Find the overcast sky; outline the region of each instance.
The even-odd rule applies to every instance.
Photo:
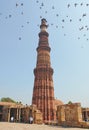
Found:
[[[17,101],[21,101],[25,104],[31,104],[33,90],[34,78],[33,70],[36,66],[37,54],[36,49],[38,45],[38,41],[39,39],[38,34],[40,31],[39,25],[41,24],[41,18],[46,18],[47,22],[49,26],[47,30],[49,34],[49,44],[51,48],[50,57],[51,55],[51,65],[54,70],[53,78],[54,84],[55,94],[55,98],[62,100],[64,103],[68,103],[68,101],[77,102],[81,102],[81,104],[84,108],[85,106],[89,107],[89,0],[0,0],[0,98],[5,97],[9,97]]]

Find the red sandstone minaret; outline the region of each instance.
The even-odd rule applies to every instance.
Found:
[[[32,104],[35,104],[39,110],[43,113],[43,120],[44,122],[48,122],[52,121],[56,119],[55,115],[55,111],[54,96],[53,78],[53,69],[51,68],[50,57],[50,52],[51,48],[49,46],[48,37],[49,35],[47,31],[47,27],[48,27],[46,23],[47,23],[46,19],[42,19],[41,21],[39,37],[39,41],[37,49],[37,61],[36,68],[34,70],[34,75],[35,77],[34,82],[33,95],[32,100]]]

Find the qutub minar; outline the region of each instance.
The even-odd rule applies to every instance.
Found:
[[[34,70],[34,75],[35,77],[34,82],[33,95],[32,100],[32,104],[35,104],[39,110],[43,113],[43,121],[45,122],[49,122],[55,120],[56,120],[55,102],[54,94],[53,77],[53,70],[51,66],[50,58],[50,54],[51,48],[49,46],[48,37],[49,35],[47,31],[47,27],[48,27],[46,23],[47,23],[46,19],[43,18],[41,21],[39,37],[39,41],[37,49],[37,59],[36,68]]]

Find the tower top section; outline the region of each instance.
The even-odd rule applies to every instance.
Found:
[[[41,32],[46,31],[48,26],[47,24],[47,20],[44,18],[42,19],[41,20],[41,25],[40,26]]]

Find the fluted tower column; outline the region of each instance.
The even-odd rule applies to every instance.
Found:
[[[41,21],[39,37],[39,41],[37,49],[37,59],[36,68],[34,70],[34,75],[35,77],[34,82],[33,95],[32,100],[32,104],[35,104],[39,110],[43,113],[43,118],[44,122],[49,122],[55,120],[55,112],[54,99],[54,95],[53,78],[53,70],[51,66],[50,58],[50,54],[51,48],[49,46],[48,37],[49,35],[47,31],[47,27],[48,27],[46,23],[47,23],[46,19],[42,19]]]

